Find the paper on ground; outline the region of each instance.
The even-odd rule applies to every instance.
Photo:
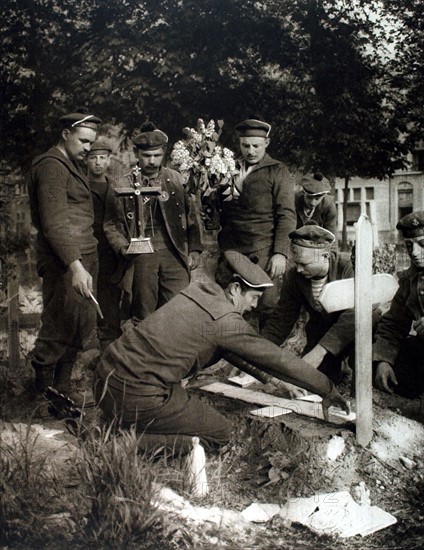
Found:
[[[258,382],[258,380],[252,376],[246,373],[228,378],[228,381],[239,386],[244,387],[245,387]]]
[[[396,523],[396,517],[375,506],[357,504],[346,490],[340,492],[314,495],[313,497],[289,500],[281,509],[280,516],[293,522],[300,523],[319,534],[336,534],[343,538],[358,535],[365,536]]]

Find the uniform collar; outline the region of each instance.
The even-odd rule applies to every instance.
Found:
[[[214,282],[204,283],[201,282],[197,283],[192,283],[185,289],[181,293],[198,304],[203,309],[211,315],[214,320],[230,313],[239,313],[233,305],[227,298],[222,288]]]
[[[265,154],[263,158],[262,158],[260,162],[254,165],[252,171],[254,171],[261,168],[274,165],[280,164],[280,161],[274,160],[271,156],[266,153]],[[240,163],[244,161],[243,157],[241,157],[236,162]]]
[[[87,179],[82,170],[78,165],[74,163],[65,156],[60,150],[60,149],[54,146],[45,153],[38,157],[33,161],[33,167],[43,160],[48,158],[52,158],[57,160],[63,163],[73,175],[77,177],[88,187]]]

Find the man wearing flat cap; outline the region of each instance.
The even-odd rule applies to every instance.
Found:
[[[198,436],[205,447],[209,449],[227,444],[230,436],[230,426],[228,420],[209,405],[186,391],[181,385],[181,380],[217,362],[229,351],[272,375],[295,383],[324,396],[324,409],[333,403],[348,411],[348,404],[338,393],[329,379],[287,350],[282,349],[261,337],[243,318],[243,314],[255,308],[263,292],[272,285],[272,281],[260,267],[236,251],[226,251],[215,273],[215,282],[192,283],[175,297],[140,323],[128,326],[120,338],[108,346],[94,375],[94,392],[100,408],[110,420],[119,419],[123,427],[136,426],[137,431],[141,432],[140,445],[143,450],[167,448],[177,452],[188,452],[191,448],[193,436]]]
[[[121,290],[112,280],[118,268],[118,259],[108,241],[103,228],[106,204],[106,197],[109,189],[113,190],[113,183],[108,173],[111,161],[112,146],[110,141],[105,137],[99,137],[92,145],[86,159],[88,179],[92,195],[94,212],[94,235],[98,242],[97,246],[99,263],[99,271],[97,281],[97,298],[104,319],[98,319],[98,336],[101,350],[104,350],[107,345],[121,335],[120,322],[120,306]]]
[[[399,274],[399,288],[392,301],[390,309],[384,314],[376,330],[375,341],[373,348],[373,359],[375,367],[375,384],[379,389],[391,393],[395,392],[409,398],[416,398],[424,392],[424,211],[416,211],[401,218],[397,225],[397,229],[401,231],[411,263],[410,267]]]
[[[182,177],[179,173],[162,165],[168,141],[167,135],[150,123],[146,123],[141,132],[133,141],[138,159],[138,166],[144,186],[161,187],[160,197],[145,197],[143,203],[145,225],[143,229],[145,237],[150,239],[152,249],[150,253],[142,253],[132,256],[128,256],[128,248],[132,238],[137,237],[135,197],[119,198],[108,195],[104,228],[110,244],[116,253],[125,263],[125,273],[120,284],[130,298],[129,316],[136,320],[143,319],[165,303],[190,283],[190,270],[197,267],[202,249],[198,224],[188,196],[184,190]]]
[[[329,181],[320,173],[306,174],[302,179],[300,183],[302,190],[295,194],[295,204],[297,219],[297,228],[301,227],[312,220],[335,235],[337,234],[337,210],[335,205],[334,198],[330,195],[331,191],[331,187]]]
[[[296,217],[294,205],[294,184],[287,166],[269,156],[266,151],[269,144],[271,127],[268,123],[254,119],[248,119],[237,125],[236,129],[239,135],[239,141],[242,158],[238,160],[239,176],[236,185],[239,196],[230,201],[221,200],[221,230],[218,236],[218,242],[221,250],[235,249],[253,259],[264,269],[276,283],[285,271],[289,246],[288,234],[296,227]],[[277,283],[273,288],[266,292],[259,307],[264,318],[270,313],[278,299]]]
[[[306,344],[302,354],[303,359],[326,374],[336,383],[341,381],[341,362],[351,351],[354,340],[354,313],[353,309],[328,314],[322,308],[319,301],[320,294],[325,284],[334,281],[353,277],[354,273],[349,254],[338,253],[331,248],[335,238],[333,234],[315,224],[308,224],[290,233],[293,266],[286,271],[280,292],[279,302],[260,334],[278,345],[283,344],[292,331],[303,307],[310,316],[305,328]]]
[[[96,313],[89,295],[95,290],[98,265],[97,260],[97,241],[93,234],[93,207],[90,189],[86,176],[78,163],[84,159],[96,137],[97,125],[102,121],[93,115],[77,112],[63,116],[60,120],[63,127],[58,144],[34,160],[30,175],[29,192],[32,220],[37,232],[36,246],[37,270],[42,280],[43,310],[41,318],[42,324],[34,347],[32,364],[35,370],[36,389],[42,394],[49,385],[71,397],[78,405],[82,397],[71,392],[70,381],[75,356],[96,328]]]

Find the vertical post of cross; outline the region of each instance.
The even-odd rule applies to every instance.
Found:
[[[372,437],[372,421],[373,417],[372,404],[372,266],[373,234],[371,220],[363,213],[358,220],[356,229],[355,264],[355,375],[356,409],[357,418],[356,425],[356,439],[359,445],[366,447],[370,442]]]

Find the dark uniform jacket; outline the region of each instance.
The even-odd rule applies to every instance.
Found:
[[[233,249],[245,254],[264,249],[269,249],[270,256],[276,253],[280,253],[288,256],[289,241],[288,234],[296,228],[296,216],[294,206],[294,186],[292,178],[286,165],[272,158],[266,154],[262,160],[257,164],[244,180],[240,196],[230,201],[221,201],[221,230],[218,236],[218,240],[221,250]]]
[[[305,204],[303,190],[295,194],[295,204],[297,219],[297,228],[301,227],[306,224],[310,220],[314,220],[320,226],[326,229],[335,235],[337,231],[337,211],[333,196],[325,195],[323,199],[316,207],[311,217],[307,218],[304,214],[304,210]]]
[[[256,366],[266,371],[283,373],[288,381],[301,384],[320,395],[326,395],[333,387],[327,377],[288,351],[278,347],[258,335],[228,300],[223,290],[216,283],[191,283],[188,287],[137,325],[129,326],[121,337],[109,345],[102,357],[98,372],[103,379],[108,379],[109,386],[118,392],[145,397],[168,395],[171,385],[180,383],[182,379],[204,367],[214,364],[227,352],[232,352]]]
[[[32,167],[29,184],[29,193],[32,221],[38,232],[36,246],[38,260],[53,255],[58,258],[64,267],[76,260],[81,259],[82,255],[91,253],[95,251],[97,242],[93,234],[93,224],[94,218],[91,192],[86,177],[80,168],[65,157],[57,147],[53,147],[48,151],[34,160]]]
[[[202,250],[199,226],[188,196],[183,187],[181,175],[176,171],[162,166],[159,176],[162,188],[169,196],[167,201],[158,200],[169,238],[183,264],[189,272],[188,257],[190,252]],[[104,229],[110,244],[116,253],[119,254],[128,247],[131,237],[136,237],[135,222],[135,206],[133,198],[117,198],[112,187],[107,195]]]
[[[354,341],[354,309],[329,314],[324,311],[317,311],[309,280],[297,273],[296,268],[292,266],[285,274],[278,304],[260,334],[278,345],[284,343],[294,326],[299,316],[302,305],[309,314],[309,320],[305,328],[308,351],[318,343],[335,356],[342,352],[348,345]],[[350,259],[350,255],[331,251],[328,276],[328,282],[354,277],[353,268]]]
[[[112,182],[107,177],[105,181],[100,182],[89,180],[89,184],[92,194],[94,217],[93,231],[96,238],[99,242],[102,241],[107,240],[103,227],[106,207],[106,198],[108,191],[112,186]]]
[[[424,316],[424,272],[419,272],[413,265],[409,268],[399,274],[399,287],[392,301],[389,311],[385,313],[381,319],[376,331],[373,349],[373,360],[379,362],[384,361],[393,365],[399,352],[402,341],[408,336],[412,326],[412,322]]]

